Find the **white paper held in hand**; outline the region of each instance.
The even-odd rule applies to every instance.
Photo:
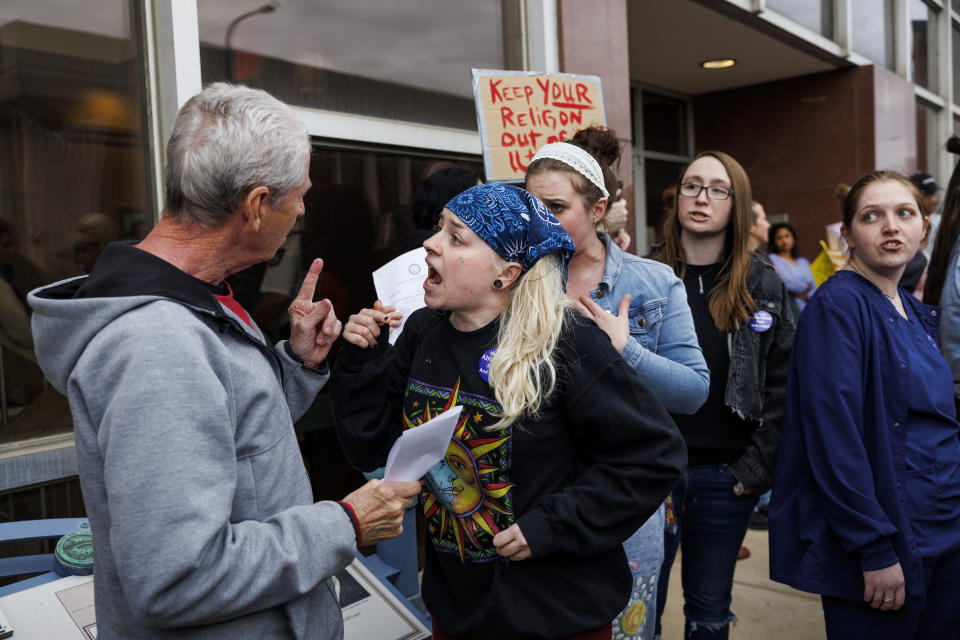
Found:
[[[463,407],[458,405],[442,413],[438,416],[416,427],[404,431],[391,448],[385,467],[384,481],[418,481],[444,457]]]
[[[425,261],[426,249],[419,248],[400,255],[372,273],[378,299],[386,306],[392,306],[403,315],[403,324],[411,314],[425,305],[423,283],[427,276],[427,266]],[[390,330],[389,342],[394,345],[403,327],[402,323],[398,328]]]

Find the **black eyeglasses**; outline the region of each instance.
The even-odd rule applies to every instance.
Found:
[[[683,183],[679,185],[679,195],[687,197],[698,197],[705,188],[708,198],[714,200],[725,200],[735,193],[733,190],[725,187],[715,186],[708,186],[692,183]]]

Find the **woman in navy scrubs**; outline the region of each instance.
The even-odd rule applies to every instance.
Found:
[[[919,302],[896,285],[928,228],[920,194],[904,175],[880,170],[862,177],[844,201],[843,232],[852,254],[847,266],[822,285],[807,307],[795,337],[788,384],[787,403],[770,512],[771,578],[802,590],[821,594],[828,638],[923,639],[960,637],[960,600],[954,583],[960,572],[960,443],[950,370],[938,348],[939,309]]]

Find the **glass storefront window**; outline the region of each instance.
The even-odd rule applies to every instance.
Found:
[[[371,306],[376,299],[371,273],[397,255],[422,246],[423,240],[432,235],[434,226],[442,205],[452,196],[483,178],[480,157],[447,157],[377,149],[362,149],[317,145],[312,156],[310,174],[313,186],[305,198],[305,215],[278,254],[279,261],[254,266],[229,278],[235,296],[252,314],[258,325],[272,342],[290,336],[287,309],[314,257],[325,260],[317,295],[331,300],[338,318],[344,320],[362,308]],[[303,435],[302,450],[317,498],[337,499],[363,481],[344,459],[334,432],[328,392],[325,388],[295,427]],[[431,189],[417,189],[429,176]],[[332,360],[343,342],[337,342],[331,355]]]
[[[661,241],[660,232],[666,212],[673,210],[676,200],[676,185],[679,181],[686,163],[654,160],[648,158],[644,160],[643,170],[645,183],[647,236],[652,245]],[[648,247],[637,247],[637,253],[643,255]]]
[[[953,135],[960,136],[960,116],[953,116]],[[949,154],[951,157],[954,168],[960,158],[957,154]]]
[[[937,158],[941,144],[937,137],[937,113],[936,109],[918,101],[916,112],[917,171],[935,174],[938,166]],[[939,182],[942,178],[936,176]]]
[[[937,78],[936,65],[937,53],[936,30],[937,13],[922,0],[910,0],[909,10],[910,15],[911,55],[914,83],[932,91],[937,91]]]
[[[828,38],[833,38],[833,19],[834,5],[833,0],[767,0],[767,7],[779,13],[805,27]]]
[[[960,28],[954,23],[952,27],[952,59],[953,95],[953,103],[960,104]]]
[[[852,12],[853,50],[880,64],[892,69],[894,65],[894,55],[893,0],[852,0]]]
[[[125,238],[139,239],[152,223],[153,207],[145,141],[143,60],[138,45],[138,4],[129,0],[81,0],[67,3],[54,0],[9,0],[0,5],[0,71],[4,80],[0,100],[0,207],[0,362],[2,369],[0,404],[0,453],[11,443],[68,432],[73,428],[66,399],[45,385],[34,355],[25,296],[33,287],[87,272],[105,243]]]
[[[418,217],[413,213],[420,183],[435,172],[446,169],[458,172],[456,193],[483,179],[481,159],[474,157],[458,158],[325,146],[316,146],[311,161],[310,177],[313,184],[305,199],[305,215],[281,252],[280,264],[260,264],[231,277],[231,286],[245,308],[254,309],[254,317],[260,327],[275,340],[289,336],[286,310],[313,258],[323,258],[324,266],[319,295],[330,299],[339,318],[346,318],[359,309],[371,306],[376,298],[371,273],[394,257],[422,245],[423,240],[431,235],[436,219],[417,224]]]
[[[688,153],[687,132],[687,104],[685,100],[662,95],[643,90],[642,95],[643,142],[645,150],[681,155]]]
[[[256,12],[275,5],[261,0],[198,0],[202,82],[228,80],[263,89],[293,105],[473,130],[477,127],[470,72],[471,67],[503,69],[501,0],[452,3],[441,0],[399,0],[387,3],[370,0],[326,0],[321,6],[310,0],[291,0],[270,11]]]

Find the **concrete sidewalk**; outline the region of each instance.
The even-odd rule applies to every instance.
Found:
[[[749,558],[738,561],[734,580],[732,610],[740,621],[731,629],[730,638],[734,640],[825,640],[825,635],[820,598],[771,581],[768,570],[768,537],[766,531],[748,530],[744,544],[752,551]],[[682,611],[683,603],[680,570],[683,553],[678,553],[677,560],[672,567],[667,604],[662,618],[663,640],[680,640],[683,636],[684,619]]]

